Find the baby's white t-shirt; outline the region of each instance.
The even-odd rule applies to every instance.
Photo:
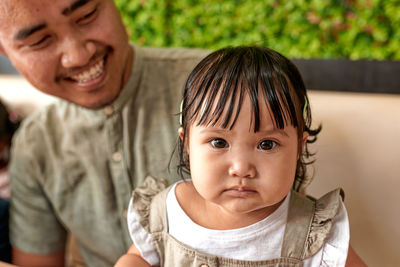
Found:
[[[289,205],[290,193],[285,199],[277,210],[263,220],[249,226],[237,229],[229,230],[214,230],[205,228],[193,222],[180,207],[175,195],[176,183],[169,192],[166,201],[169,234],[182,243],[198,251],[218,256],[240,260],[267,260],[280,257]],[[342,201],[338,213],[332,222],[332,227],[326,242],[320,250],[313,256],[304,260],[304,266],[344,266],[346,261],[349,244],[349,224],[346,210]],[[132,207],[132,203],[130,203],[128,213],[128,225],[131,237],[135,245],[141,253],[143,258],[151,265],[159,265],[159,259],[152,242],[151,236],[140,224],[140,217]]]

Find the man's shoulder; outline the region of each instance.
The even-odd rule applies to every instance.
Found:
[[[151,61],[157,61],[155,60],[164,61],[176,61],[195,60],[199,60],[203,58],[211,52],[210,50],[201,49],[197,48],[166,48],[144,47],[135,47],[142,55],[143,59]]]
[[[68,103],[64,103],[67,101],[59,100],[57,100],[47,105],[42,107],[31,114],[24,118],[22,122],[23,126],[30,125],[35,125],[39,124],[44,123],[49,120],[53,117],[67,109],[69,107]]]
[[[16,139],[27,139],[25,140],[37,139],[38,136],[44,136],[48,134],[50,128],[59,126],[61,123],[65,123],[64,116],[72,111],[70,109],[74,109],[74,105],[63,100],[56,100],[56,101],[45,106],[31,114],[22,120],[22,122],[16,134]]]

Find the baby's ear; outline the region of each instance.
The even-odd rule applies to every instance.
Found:
[[[181,140],[183,140],[184,134],[184,130],[182,126],[180,126],[178,130],[178,134]]]
[[[306,143],[307,143],[307,138],[309,137],[309,133],[305,131],[303,132],[302,145],[302,151],[304,151]]]
[[[182,142],[183,142],[184,136],[184,129],[181,125],[181,127],[179,127],[178,132],[179,137]],[[189,153],[189,150],[188,145],[184,144],[183,145],[186,151],[186,153]],[[187,144],[187,139],[186,142]]]

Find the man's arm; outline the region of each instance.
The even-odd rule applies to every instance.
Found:
[[[47,151],[46,146],[44,142],[45,136],[40,129],[41,125],[35,125],[32,122],[28,128],[21,126],[21,131],[14,136],[10,163],[9,168],[11,187],[10,215],[9,219],[10,241],[12,248],[12,262],[19,266],[64,266],[64,253],[67,236],[67,232],[54,212],[53,205],[45,192],[43,175],[44,175],[42,162],[47,162],[47,158],[43,158],[43,151]],[[45,169],[51,167],[46,165]]]
[[[141,256],[140,252],[133,243],[127,253],[120,257],[119,259],[114,266],[115,267],[127,267],[131,266],[140,267],[150,267],[149,263],[146,262]]]
[[[27,253],[13,247],[12,250],[12,263],[18,266],[23,267],[55,267],[53,266],[61,267],[65,267],[65,252],[63,251],[58,252],[50,254],[42,254],[44,255]]]

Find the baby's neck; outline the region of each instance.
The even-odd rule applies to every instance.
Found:
[[[206,200],[196,191],[191,180],[177,184],[175,191],[176,198],[182,209],[191,220],[204,228],[216,230],[228,230],[246,227],[262,220],[269,216],[271,214],[282,204],[283,200],[275,205],[252,211],[240,213],[236,212],[231,212],[225,209],[221,206],[212,202]]]

